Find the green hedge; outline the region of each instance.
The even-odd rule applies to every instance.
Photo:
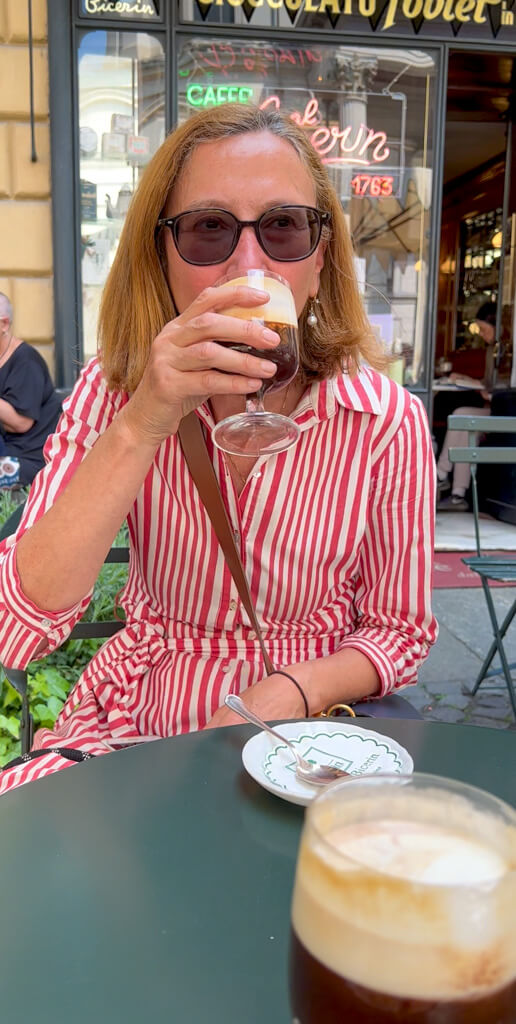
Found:
[[[102,640],[83,639],[66,642],[63,646],[39,662],[32,663],[27,670],[31,705],[35,729],[42,726],[52,727],[72,686],[78,679],[83,669],[101,644]],[[21,700],[17,692],[8,682],[2,671],[0,677],[0,767],[20,752],[19,738],[19,725],[21,709]],[[82,621],[103,621],[112,618],[116,594],[124,584],[127,576],[127,564],[106,564],[102,569],[94,589],[92,600]],[[18,503],[8,491],[0,492],[0,529]],[[127,530],[124,526],[114,543],[119,546],[128,546]]]

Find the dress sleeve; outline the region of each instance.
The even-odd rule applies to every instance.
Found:
[[[109,392],[96,358],[85,367],[70,398],[65,401],[63,412],[54,434],[48,438],[44,448],[45,466],[34,480],[17,532],[0,543],[0,661],[12,668],[23,668],[36,657],[43,657],[63,642],[88,606],[91,596],[91,589],[75,606],[55,612],[50,612],[39,608],[25,596],[22,589],[16,562],[18,540],[46,511],[55,501],[64,489],[79,465],[127,399],[125,394]]]
[[[435,504],[435,465],[426,413],[418,397],[410,396],[408,407],[400,425],[373,471],[368,517],[359,566],[355,596],[358,624],[354,632],[340,643],[339,648],[353,647],[365,654],[376,667],[381,681],[381,696],[400,687],[417,682],[417,671],[437,637],[437,623],[431,611],[431,592],[433,563]]]

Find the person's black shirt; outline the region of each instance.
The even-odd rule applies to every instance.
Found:
[[[4,430],[2,434],[5,444],[4,453],[20,460],[20,484],[29,484],[44,464],[43,447],[48,436],[55,428],[61,412],[61,401],[54,388],[46,363],[40,354],[31,346],[23,341],[0,369],[0,397],[9,403],[18,414],[34,420],[33,426],[24,433],[13,433]]]

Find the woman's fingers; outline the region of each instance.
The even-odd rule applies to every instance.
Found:
[[[224,287],[205,289],[184,312],[166,325],[161,333],[169,338],[180,348],[204,339],[242,342],[262,348],[273,347],[279,343],[279,335],[265,327],[259,319],[252,319],[252,309],[263,304],[269,297],[267,292],[261,292],[248,287],[238,286],[234,288]],[[250,308],[250,319],[233,316],[225,316],[219,311],[234,308]]]
[[[251,377],[264,376],[271,377],[277,372],[277,365],[271,360],[254,355],[249,352],[241,351],[224,344],[209,341],[193,345],[183,349],[175,349],[173,361],[175,369],[183,371],[194,371],[212,368],[227,374],[245,375]]]
[[[260,389],[263,382],[261,378],[221,373],[213,369],[207,369],[203,371],[182,374],[178,389],[183,398],[194,396],[203,396],[208,397],[218,395],[245,395],[254,393]]]
[[[169,323],[162,333],[179,348],[184,348],[203,341],[216,341],[242,344],[262,349],[274,349],[279,343],[280,339],[277,333],[265,327],[259,320],[243,319],[212,312],[206,312],[192,318],[186,322],[180,322],[179,318]]]

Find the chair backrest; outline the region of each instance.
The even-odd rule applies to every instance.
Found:
[[[516,432],[516,416],[495,416],[451,415],[448,419],[448,428],[452,430],[467,431],[468,437],[467,447],[450,447],[448,453],[451,463],[467,463],[471,466],[472,482],[472,492],[477,554],[481,556],[478,491],[477,482],[477,466],[481,464],[516,464],[516,446],[479,446],[478,441],[478,433],[487,434],[496,433],[511,434]]]
[[[55,390],[56,394],[58,395],[62,402],[71,395],[72,390],[71,388],[61,387],[56,387]]]

